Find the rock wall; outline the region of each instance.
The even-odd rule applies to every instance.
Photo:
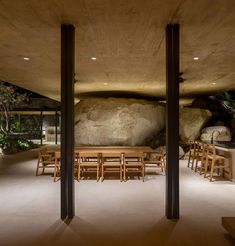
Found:
[[[148,140],[154,135],[161,131],[165,125],[165,107],[155,102],[151,102],[143,100],[131,99],[121,99],[111,98],[105,99],[89,99],[79,102],[75,107],[75,145],[128,145],[132,146],[139,145],[145,145]]]
[[[203,128],[210,119],[212,115],[212,113],[208,110],[196,108],[184,108],[180,109],[180,126],[179,130],[180,138],[183,142],[187,143],[190,140],[194,140],[198,138],[199,138],[201,129]]]
[[[203,141],[211,141],[213,137],[214,142],[215,141],[231,141],[232,137],[231,136],[231,132],[229,128],[224,126],[214,126],[210,127],[207,127],[202,130],[202,133],[200,139]]]

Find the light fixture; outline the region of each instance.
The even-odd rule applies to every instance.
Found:
[[[215,81],[214,83],[213,81],[212,85],[216,85]]]
[[[92,60],[96,60],[98,58],[94,57],[91,57]]]
[[[31,58],[27,57],[22,58],[27,61],[30,60],[30,59]]]
[[[106,86],[109,84],[106,82],[102,83]]]
[[[196,60],[199,60],[199,57],[195,57],[192,59]]]

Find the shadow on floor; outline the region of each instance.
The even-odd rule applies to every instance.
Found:
[[[148,246],[161,245],[165,245],[167,241],[170,237],[178,221],[172,221],[168,220],[164,217],[159,220],[152,228],[145,229],[137,231],[128,231],[125,233],[115,233],[102,231],[97,227],[78,217],[74,217],[74,219],[66,224],[64,221],[58,220],[52,225],[40,236],[34,240],[28,240],[26,246],[33,245],[68,245],[91,246],[96,246],[100,245],[105,246],[117,246],[121,245],[128,246],[133,246],[131,245],[139,246],[150,245]]]

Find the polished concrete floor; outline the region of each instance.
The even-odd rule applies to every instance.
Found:
[[[146,245],[150,246],[161,245],[235,245],[235,241],[228,235],[221,225],[221,216],[235,216],[235,184],[227,181],[210,182],[186,167],[186,161],[180,161],[180,172],[181,218],[177,221],[169,221],[164,216],[165,175],[151,171],[147,176],[144,183],[138,179],[125,182],[109,179],[98,183],[94,180],[83,180],[79,183],[75,180],[76,208],[76,217],[71,221],[65,223],[60,220],[60,182],[53,183],[51,175],[35,176],[37,149],[12,156],[0,156],[0,245],[77,245],[81,246],[104,245],[135,245],[139,246]]]

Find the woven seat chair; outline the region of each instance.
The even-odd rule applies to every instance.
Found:
[[[133,173],[140,173],[142,177],[143,182],[144,181],[145,171],[144,158],[144,154],[141,152],[136,152],[134,153],[124,153],[124,169],[123,171],[124,181],[126,181],[127,174],[132,172]]]

